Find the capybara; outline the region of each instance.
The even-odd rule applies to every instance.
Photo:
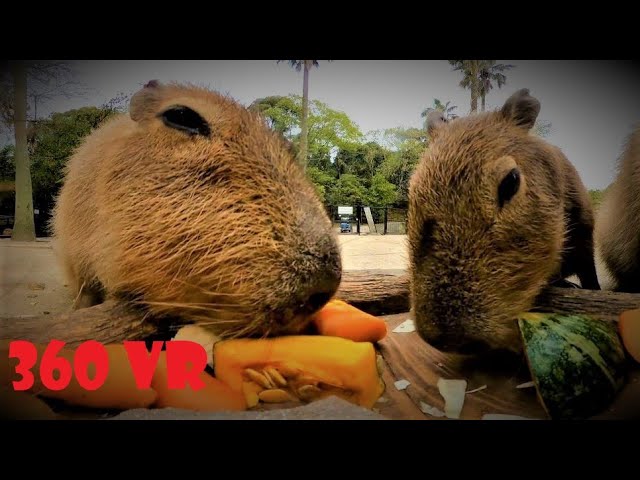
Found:
[[[540,102],[531,96],[528,89],[521,89],[508,98],[502,108],[445,122],[438,114],[429,115],[427,128],[431,141],[410,181],[408,231],[411,278],[411,302],[419,335],[431,345],[444,351],[472,354],[493,350],[522,351],[515,319],[518,314],[531,308],[536,298],[548,284],[566,285],[564,279],[576,273],[583,288],[600,289],[593,259],[593,213],[589,195],[576,170],[560,150],[530,132],[540,111]]]
[[[132,97],[128,114],[118,114],[89,135],[69,160],[52,222],[55,246],[77,299],[77,307],[87,307],[113,297],[145,308],[151,318],[169,318],[185,323],[196,323],[223,337],[268,336],[298,332],[307,325],[309,314],[322,307],[336,291],[341,279],[341,257],[330,221],[313,187],[282,137],[269,129],[263,119],[231,98],[197,85],[150,81]]]
[[[596,215],[595,234],[595,241],[596,249],[612,282],[609,288],[616,291],[632,293],[640,293],[640,125],[637,125],[629,137],[618,162],[616,178],[607,190]]]

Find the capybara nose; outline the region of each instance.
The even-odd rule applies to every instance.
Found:
[[[319,266],[318,270],[314,272],[308,277],[306,281],[301,282],[295,296],[294,301],[293,309],[296,314],[309,315],[314,313],[324,306],[335,294],[340,284],[341,278],[341,271],[338,265],[331,261],[327,261]]]
[[[430,345],[443,352],[450,353],[456,353],[466,355],[477,355],[489,350],[489,345],[482,341],[468,338],[457,334],[443,333],[428,339],[427,341]]]

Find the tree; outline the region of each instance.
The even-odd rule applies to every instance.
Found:
[[[307,166],[315,166],[324,171],[336,170],[331,161],[332,155],[343,149],[350,149],[361,142],[363,137],[357,125],[343,112],[332,109],[322,102],[315,100],[310,102],[308,111],[307,132]],[[301,136],[302,98],[296,95],[290,95],[285,97],[275,96],[258,99],[251,103],[249,109],[260,112],[269,127],[281,134],[288,140],[292,142],[294,151],[300,149]]]
[[[62,61],[45,61],[41,62],[25,62],[28,79],[28,90],[27,94],[29,101],[27,110],[33,112],[30,122],[38,122],[38,106],[56,97],[70,98],[75,97],[83,97],[87,91],[86,87],[74,79],[74,72],[70,63]],[[0,75],[0,119],[1,127],[11,129],[13,125],[13,82],[9,75]]]
[[[13,89],[14,95],[12,115],[15,139],[15,151],[14,155],[15,169],[15,206],[14,223],[11,240],[20,241],[36,241],[34,217],[32,187],[27,142],[27,65],[23,62],[17,61],[12,64]]]
[[[367,191],[360,178],[352,174],[344,174],[331,185],[327,198],[330,204],[335,205],[354,205],[367,203],[368,198]]]
[[[463,75],[463,77],[459,84],[460,87],[471,90],[471,105],[470,112],[474,114],[477,110],[477,102],[480,95],[480,80],[479,76],[481,68],[481,60],[449,60],[449,64],[453,66],[453,71],[460,71]]]
[[[27,124],[29,107],[28,99],[32,99],[34,116],[31,125],[37,124],[37,108],[39,103],[59,95],[69,97],[83,94],[83,87],[73,79],[70,63],[64,62],[50,62],[17,61],[12,63],[12,68],[6,72],[0,72],[0,130],[13,130],[15,141],[15,149],[14,158],[16,175],[15,180],[15,209],[12,239],[17,240],[34,241],[36,237],[35,230],[31,168],[29,156],[29,147],[32,130]]]
[[[307,167],[306,174],[312,182],[314,186],[319,197],[320,201],[324,203],[327,199],[327,193],[335,180],[335,177],[315,166],[311,165]]]
[[[514,65],[504,64],[496,64],[496,60],[482,60],[480,65],[479,74],[481,105],[481,111],[485,112],[485,100],[486,96],[493,87],[494,81],[499,89],[506,84],[506,76],[503,72],[507,71],[515,67]]]
[[[102,107],[84,107],[63,112],[52,114],[50,118],[39,121],[32,131],[31,161],[31,176],[33,184],[33,193],[34,203],[40,211],[40,218],[45,220],[49,216],[60,188],[64,173],[64,168],[68,159],[84,139],[88,135],[114,114],[121,112],[125,102],[117,100],[123,96],[119,96],[105,103]]]
[[[452,119],[458,117],[452,112],[458,107],[454,105],[450,106],[451,102],[449,101],[443,104],[438,98],[434,98],[433,103],[433,107],[428,107],[421,112],[421,117],[426,119],[426,118],[431,111],[442,111],[446,119]]]
[[[295,97],[291,96],[271,96],[257,99],[249,105],[248,109],[258,113],[264,118],[270,128],[286,137],[290,137],[294,128],[300,124],[300,109],[296,102]]]
[[[303,94],[301,122],[301,133],[299,153],[299,161],[303,168],[306,169],[308,152],[307,148],[308,142],[308,104],[309,100],[308,95],[308,82],[309,72],[312,67],[318,67],[319,64],[317,60],[288,60],[289,64],[299,72],[302,68],[303,72]]]
[[[543,138],[548,137],[551,132],[552,128],[552,123],[544,120],[537,119],[531,131],[533,135],[537,135]]]
[[[383,174],[377,173],[372,178],[368,196],[368,204],[375,206],[387,206],[393,204],[397,198],[397,187],[386,179]]]

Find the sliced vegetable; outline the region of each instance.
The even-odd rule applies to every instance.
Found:
[[[199,376],[206,386],[196,391],[188,383],[185,388],[175,389],[170,389],[168,383],[168,376],[166,356],[166,351],[162,351],[160,355],[156,369],[151,383],[152,387],[157,393],[157,399],[153,406],[157,408],[165,408],[169,407],[200,411],[214,412],[219,411],[238,411],[245,410],[247,406],[244,395],[233,390],[227,385],[204,371]]]
[[[395,328],[391,331],[394,333],[410,333],[415,331],[415,324],[413,320],[409,319],[400,324]]]
[[[395,382],[394,383],[395,388],[400,391],[403,390],[405,390],[410,384],[410,382],[405,379],[402,379]]]
[[[340,337],[357,342],[376,342],[381,340],[387,335],[387,325],[385,321],[380,318],[367,313],[341,300],[334,299],[329,302],[313,316],[313,321],[320,335]]]
[[[640,308],[623,312],[620,316],[618,324],[619,328],[619,332],[624,346],[626,350],[629,354],[636,362],[640,362]]]
[[[518,321],[529,367],[536,386],[539,400],[547,413],[553,419],[585,419],[602,411],[608,407],[624,385],[626,369],[624,350],[614,323],[602,320],[586,315],[566,315],[550,313],[527,313],[521,315]]]
[[[438,388],[441,395],[445,401],[445,414],[448,418],[459,419],[464,403],[467,384],[467,380],[448,379],[440,378],[437,383]]]
[[[420,410],[424,413],[431,416],[439,418],[445,416],[445,413],[440,410],[436,407],[430,405],[422,401],[420,401]]]
[[[221,341],[214,346],[215,376],[236,392],[244,393],[248,405],[256,405],[256,395],[259,401],[297,401],[308,402],[334,395],[361,406],[371,409],[386,388],[377,369],[376,354],[373,344],[369,342],[358,342],[333,336],[308,335],[258,339],[237,339]],[[263,393],[272,390],[286,391],[287,396],[278,393]]]
[[[190,341],[200,344],[205,350],[207,354],[207,364],[211,367],[213,367],[213,347],[216,342],[220,340],[216,335],[204,328],[196,325],[186,325],[178,330],[173,340]]]

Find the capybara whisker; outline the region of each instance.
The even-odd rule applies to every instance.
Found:
[[[410,181],[409,193],[408,234],[411,278],[411,302],[414,312],[417,331],[424,340],[443,350],[461,350],[465,346],[483,344],[494,349],[520,350],[522,346],[515,320],[518,314],[531,308],[542,289],[554,281],[577,275],[583,288],[599,289],[594,260],[593,238],[594,216],[589,195],[576,170],[560,149],[531,133],[540,109],[540,102],[523,89],[513,94],[500,109],[445,121],[441,112],[432,112],[427,119],[427,129],[430,141]]]
[[[270,129],[264,119],[228,96],[194,85],[151,81],[131,97],[128,113],[116,114],[90,133],[69,159],[51,223],[57,253],[79,307],[94,305],[109,297],[143,306],[150,318],[172,317],[180,324],[200,322],[217,335],[285,334],[297,328],[296,318],[318,307],[316,298],[330,298],[338,288],[342,266],[335,231],[313,185],[283,135]]]

